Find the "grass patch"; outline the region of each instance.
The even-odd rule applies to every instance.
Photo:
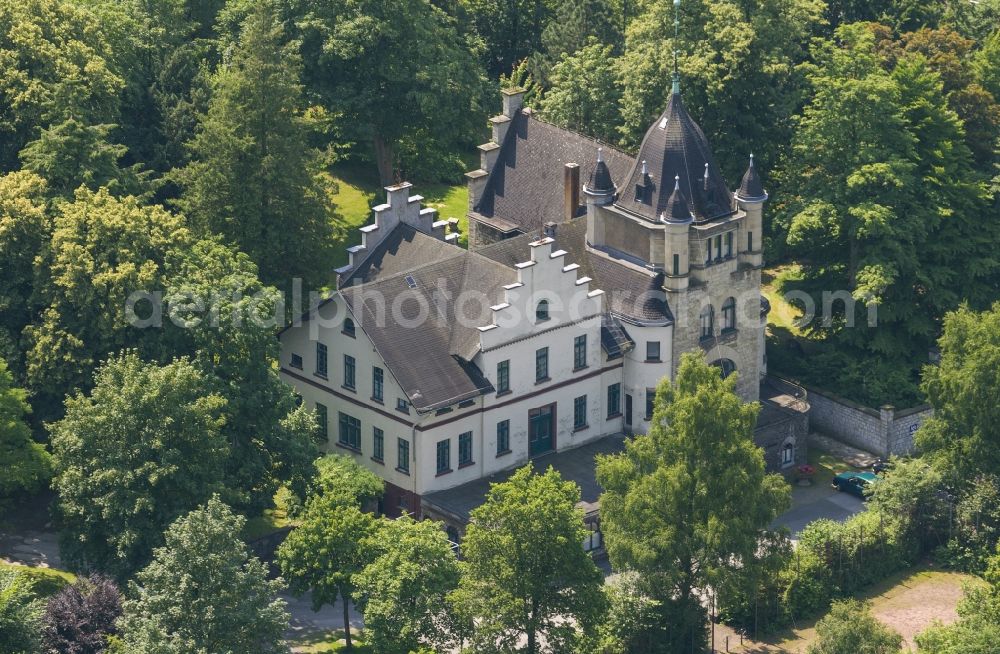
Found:
[[[75,582],[77,578],[72,572],[50,568],[32,567],[0,561],[0,570],[24,574],[31,578],[34,583],[34,592],[38,597],[45,598],[54,594],[64,587]]]
[[[283,486],[276,493],[273,500],[274,507],[263,511],[262,515],[248,519],[243,531],[243,539],[249,541],[269,535],[294,524],[289,515],[289,503],[292,498],[290,491]]]
[[[325,654],[345,652],[351,652],[355,654],[372,654],[372,647],[357,639],[352,632],[352,649],[347,650],[344,643],[342,630],[316,632],[297,638],[288,642],[293,652],[299,654]]]
[[[769,301],[771,306],[771,311],[768,317],[768,324],[771,329],[772,333],[786,332],[796,338],[810,338],[802,329],[798,322],[804,316],[804,311],[787,301],[784,297],[789,285],[802,279],[801,267],[797,264],[789,264],[775,267],[762,272],[762,292]]]

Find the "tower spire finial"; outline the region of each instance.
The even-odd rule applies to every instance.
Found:
[[[673,73],[672,94],[680,94],[680,79],[678,63],[678,47],[680,22],[679,18],[680,4],[681,0],[674,0],[673,3],[675,11],[675,21],[674,19],[675,34],[673,46]]]

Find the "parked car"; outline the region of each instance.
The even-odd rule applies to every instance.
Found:
[[[835,476],[832,483],[833,487],[839,491],[849,493],[862,499],[866,498],[865,490],[880,479],[874,472],[843,472]]]

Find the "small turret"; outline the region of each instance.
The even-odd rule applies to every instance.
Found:
[[[690,223],[695,219],[691,212],[686,198],[685,198],[680,186],[680,177],[676,174],[674,189],[660,218],[661,222],[668,223]]]
[[[740,201],[745,203],[762,202],[766,201],[768,197],[767,193],[763,188],[761,179],[754,164],[754,155],[751,154],[748,168],[743,178],[740,186],[737,192],[737,196]]]
[[[614,201],[617,191],[609,169],[603,157],[602,148],[597,149],[597,162],[588,182],[584,186],[584,191],[587,213],[587,242],[592,244],[597,243],[603,243],[604,235],[604,219],[599,208],[609,205]]]
[[[595,167],[588,182],[584,188],[585,193],[589,195],[600,196],[613,195],[616,189],[607,165],[604,160],[603,155],[603,148],[598,148],[597,153],[597,162]]]

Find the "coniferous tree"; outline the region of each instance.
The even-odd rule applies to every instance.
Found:
[[[286,44],[287,40],[270,4],[262,3],[246,18],[232,56],[221,64],[212,79],[212,97],[190,145],[193,161],[174,175],[184,191],[178,205],[190,216],[194,224],[206,232],[221,234],[227,242],[247,253],[257,264],[264,282],[289,290],[295,277],[305,280],[306,286],[317,287],[329,282],[329,261],[334,213],[318,174],[318,155],[309,145],[309,130],[303,119],[305,106],[300,78],[302,66],[298,55]]]

